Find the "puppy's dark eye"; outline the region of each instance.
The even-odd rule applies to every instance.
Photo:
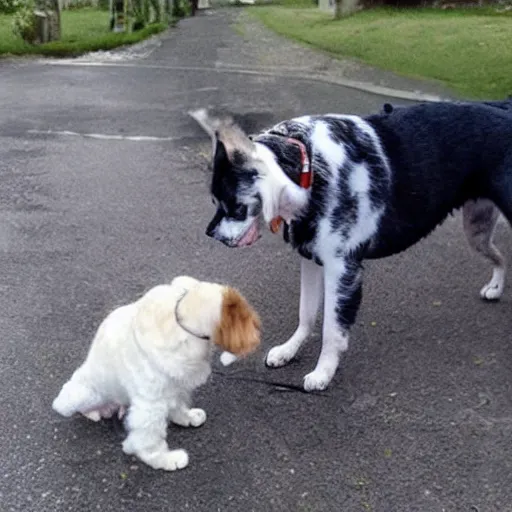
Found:
[[[243,221],[246,219],[247,215],[247,206],[242,204],[238,204],[240,205],[237,205],[233,213],[233,217],[234,219],[239,221]]]

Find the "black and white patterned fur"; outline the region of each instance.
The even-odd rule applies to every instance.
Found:
[[[471,246],[493,264],[493,277],[481,290],[482,299],[499,300],[505,283],[505,261],[492,242],[499,211],[512,223],[512,114],[506,110],[512,103],[505,101],[490,105],[482,104],[433,103],[394,108],[387,106],[381,113],[364,117],[341,115],[306,116],[282,122],[252,140],[229,120],[211,118],[205,109],[190,113],[212,137],[214,152],[211,192],[218,209],[207,229],[207,234],[231,247],[250,245],[258,239],[261,217],[267,225],[278,214],[285,219],[284,237],[302,256],[299,325],[289,341],[270,349],[266,363],[273,368],[285,365],[293,358],[310,333],[323,297],[324,309],[322,349],[315,369],[304,378],[304,388],[309,391],[326,389],[335,374],[341,354],[348,349],[349,331],[355,320],[362,296],[362,260],[389,256],[403,251],[429,234],[455,209],[463,208],[464,228]],[[282,136],[294,137],[306,145],[314,174],[312,187],[306,191],[297,185],[300,166],[300,151]]]

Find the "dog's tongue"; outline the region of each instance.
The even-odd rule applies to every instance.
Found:
[[[258,236],[258,226],[256,221],[255,221],[246,232],[239,241],[237,245],[240,247],[248,245],[250,245],[255,242]]]
[[[280,217],[276,217],[271,220],[269,227],[272,233],[277,233],[282,222],[282,218]]]

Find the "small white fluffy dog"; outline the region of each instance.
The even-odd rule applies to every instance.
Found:
[[[206,382],[211,372],[211,361],[214,345],[237,356],[247,354],[255,350],[260,341],[260,321],[257,314],[238,291],[230,287],[202,281],[186,276],[175,277],[170,285],[157,285],[134,303],[117,308],[100,324],[86,359],[64,386],[53,403],[53,409],[67,418],[77,412],[95,421],[117,414],[121,417],[126,413],[125,425],[129,434],[123,443],[123,452],[136,456],[154,469],[175,470],[188,466],[188,453],[183,449],[169,450],[166,440],[167,424],[169,420],[181,426],[198,427],[206,421],[205,410],[190,407],[192,392]]]

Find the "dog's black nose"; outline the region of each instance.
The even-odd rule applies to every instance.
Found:
[[[207,226],[206,231],[206,235],[209,237],[215,237],[215,233],[219,224],[225,216],[225,215],[221,208],[218,208],[214,216]]]

